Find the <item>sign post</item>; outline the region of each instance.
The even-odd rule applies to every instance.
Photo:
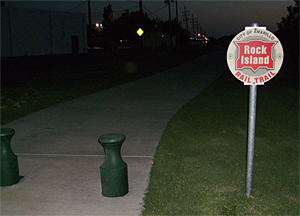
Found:
[[[246,184],[246,196],[248,197],[251,195],[252,187],[253,166],[254,158],[255,135],[255,131],[256,111],[256,106],[257,90],[257,86],[255,85],[251,85],[250,87],[249,102],[249,111],[248,130],[248,142],[247,161],[247,165]]]
[[[227,51],[227,62],[230,70],[235,77],[244,83],[244,85],[250,85],[249,102],[248,131],[248,141],[247,162],[246,185],[246,197],[250,197],[252,190],[254,158],[255,134],[256,108],[257,85],[262,85],[274,77],[279,71],[283,61],[283,49],[279,40],[272,32],[266,30],[266,27],[259,27],[257,23],[253,23],[251,27],[245,27],[245,30],[237,34],[231,42]]]

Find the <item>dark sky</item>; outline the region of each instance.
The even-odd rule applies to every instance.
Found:
[[[182,22],[182,26],[186,28],[185,24],[182,20],[182,14],[185,5],[191,19],[193,14],[195,19],[201,26],[208,36],[218,38],[222,36],[233,34],[243,31],[245,26],[250,26],[252,23],[257,22],[262,26],[266,26],[269,31],[276,31],[277,27],[276,23],[281,21],[281,17],[287,15],[287,6],[296,4],[292,0],[270,1],[263,0],[255,1],[251,0],[227,1],[215,1],[201,0],[203,1],[178,0],[178,12],[179,18]],[[27,1],[20,0],[16,1],[6,1],[6,6],[52,10],[66,11],[87,13],[87,5],[84,0],[62,1]],[[110,4],[112,5],[112,9],[115,11],[114,18],[116,18],[122,14],[126,9],[130,9],[130,11],[135,11],[139,10],[138,0],[107,1],[91,0],[92,12],[92,23],[101,23],[102,21],[103,8]],[[168,10],[163,0],[143,0],[144,11],[147,12],[150,18],[158,18],[163,20],[167,20],[169,16]],[[175,3],[171,4],[171,10],[172,18],[175,18],[176,14]],[[191,20],[188,25],[190,31],[192,28]]]

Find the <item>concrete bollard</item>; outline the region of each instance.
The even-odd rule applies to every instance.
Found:
[[[127,164],[123,160],[121,156],[121,147],[126,138],[125,135],[116,133],[108,133],[110,134],[105,134],[99,137],[98,142],[103,146],[105,153],[105,159],[103,163],[100,167],[100,171],[102,191],[102,195],[108,197],[118,197],[126,195],[128,192],[128,175]]]
[[[14,153],[11,148],[11,144],[10,143],[12,138],[15,133],[14,129],[8,128],[1,128],[1,135],[0,133],[1,141],[1,186],[9,186],[18,183],[20,179],[19,172],[18,160],[16,155]]]

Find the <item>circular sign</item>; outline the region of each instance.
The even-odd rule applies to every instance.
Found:
[[[264,27],[246,27],[246,30],[242,31],[235,36],[229,45],[226,56],[228,65],[230,70],[235,77],[241,81],[246,85],[262,85],[266,82],[273,78],[279,71],[283,62],[284,55],[282,46],[279,40],[273,33],[269,31]]]

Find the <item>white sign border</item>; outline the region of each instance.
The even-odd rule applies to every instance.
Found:
[[[247,26],[244,31],[239,32],[232,40],[228,47],[227,53],[226,57],[228,66],[231,72],[236,78],[244,83],[244,85],[264,85],[264,83],[272,79],[279,71],[282,65],[284,57],[284,54],[282,46],[279,40],[272,32],[268,31],[266,27],[261,27],[259,26],[255,27],[251,26],[251,27]],[[274,61],[274,69],[261,68],[267,71],[267,72],[261,75],[253,75],[251,76],[246,74],[240,69],[236,69],[236,60],[239,58],[238,49],[235,42],[248,42],[253,40],[253,36],[257,40],[263,40],[260,38],[264,38],[268,42],[276,42],[273,48],[277,54],[276,55]],[[254,33],[257,29],[262,30],[264,33]],[[260,70],[259,68],[256,72]]]

